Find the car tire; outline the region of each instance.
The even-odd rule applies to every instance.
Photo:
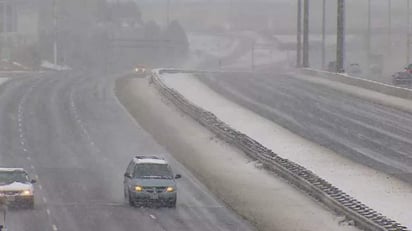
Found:
[[[168,202],[167,207],[170,208],[176,208],[176,200],[172,200],[174,201]]]
[[[34,199],[30,199],[32,200],[28,200],[26,204],[26,208],[30,209],[34,209]]]
[[[128,202],[130,206],[135,207],[135,204],[133,199],[129,191],[128,193]]]

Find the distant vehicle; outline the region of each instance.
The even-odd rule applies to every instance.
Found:
[[[405,71],[394,73],[396,74],[392,75],[392,81],[393,85],[411,85],[412,83],[412,77],[411,70],[406,69]],[[412,65],[408,65],[411,67],[412,67]]]
[[[135,68],[135,73],[143,75],[148,73],[149,71],[148,67],[147,67],[143,65],[137,65]]]
[[[351,64],[350,64],[347,71],[349,75],[359,76],[363,73],[362,72],[360,65],[357,63],[353,63]]]
[[[412,64],[409,64],[409,65],[405,67],[405,71],[409,73],[410,74],[412,74]]]
[[[20,168],[0,168],[0,199],[8,204],[17,206],[21,207],[21,206],[29,208],[34,208],[34,189],[33,184],[37,181],[33,180],[30,180],[28,173],[24,169]]]
[[[130,162],[124,175],[124,196],[125,198],[131,206],[139,206],[157,204],[172,208],[176,207],[177,193],[177,189],[175,180],[182,177],[179,175],[174,176],[172,171],[167,161],[162,158],[155,156],[135,156]]]

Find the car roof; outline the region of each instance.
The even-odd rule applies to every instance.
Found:
[[[0,168],[0,172],[8,172],[17,171],[21,171],[25,172],[26,171],[22,168]]]
[[[142,164],[146,163],[151,164],[168,164],[167,161],[160,157],[156,156],[135,156],[133,159],[134,163],[138,164]]]

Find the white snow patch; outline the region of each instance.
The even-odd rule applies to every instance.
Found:
[[[1,185],[0,187],[0,191],[16,191],[31,190],[33,189],[32,184],[28,184],[17,182],[13,182],[13,183],[5,185]]]
[[[412,186],[405,183],[393,177],[347,159],[330,150],[308,141],[296,135],[276,124],[226,99],[209,88],[191,75],[187,74],[164,75],[163,79],[167,85],[177,90],[192,102],[213,113],[220,119],[234,128],[248,135],[281,156],[291,160],[307,168],[327,180],[334,185],[376,210],[412,229]]]
[[[58,65],[48,62],[50,61],[43,60],[41,66],[42,68],[51,70],[60,71],[71,70],[71,68],[65,65]]]

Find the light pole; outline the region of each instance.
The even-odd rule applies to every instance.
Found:
[[[296,65],[298,68],[301,67],[302,63],[302,34],[302,0],[297,0],[297,50],[296,54],[297,58]]]
[[[371,59],[370,61],[371,51],[371,0],[368,0],[368,11],[367,28],[367,73],[368,75],[370,71]]]
[[[9,24],[7,8],[8,10],[8,0],[4,0],[2,1],[3,11],[3,29],[2,48],[2,57],[0,57],[7,60],[10,58],[9,55],[9,41],[8,36],[9,28],[8,24]]]
[[[337,4],[338,11],[337,16],[338,14],[337,21],[337,39],[336,66],[336,70],[339,74],[344,72],[345,52],[345,0],[338,0],[338,6]]]
[[[410,42],[411,44],[410,37],[410,0],[406,0],[407,2],[407,33],[407,41],[406,48],[407,46],[406,53],[406,62],[409,66],[410,60]]]
[[[322,3],[322,38],[322,69],[325,69],[326,50],[326,0],[323,0]]]
[[[389,54],[389,56],[392,52],[392,4],[392,0],[388,0],[388,32],[387,30],[388,35],[387,42],[388,42],[387,47],[388,45],[387,50]]]
[[[304,20],[303,27],[303,67],[307,68],[308,66],[309,68],[309,0],[304,0],[304,17],[303,22]]]
[[[53,52],[53,57],[54,65],[57,65],[58,61],[57,62],[58,56],[57,39],[57,29],[58,31],[57,24],[57,0],[53,0],[53,19],[54,35]]]

